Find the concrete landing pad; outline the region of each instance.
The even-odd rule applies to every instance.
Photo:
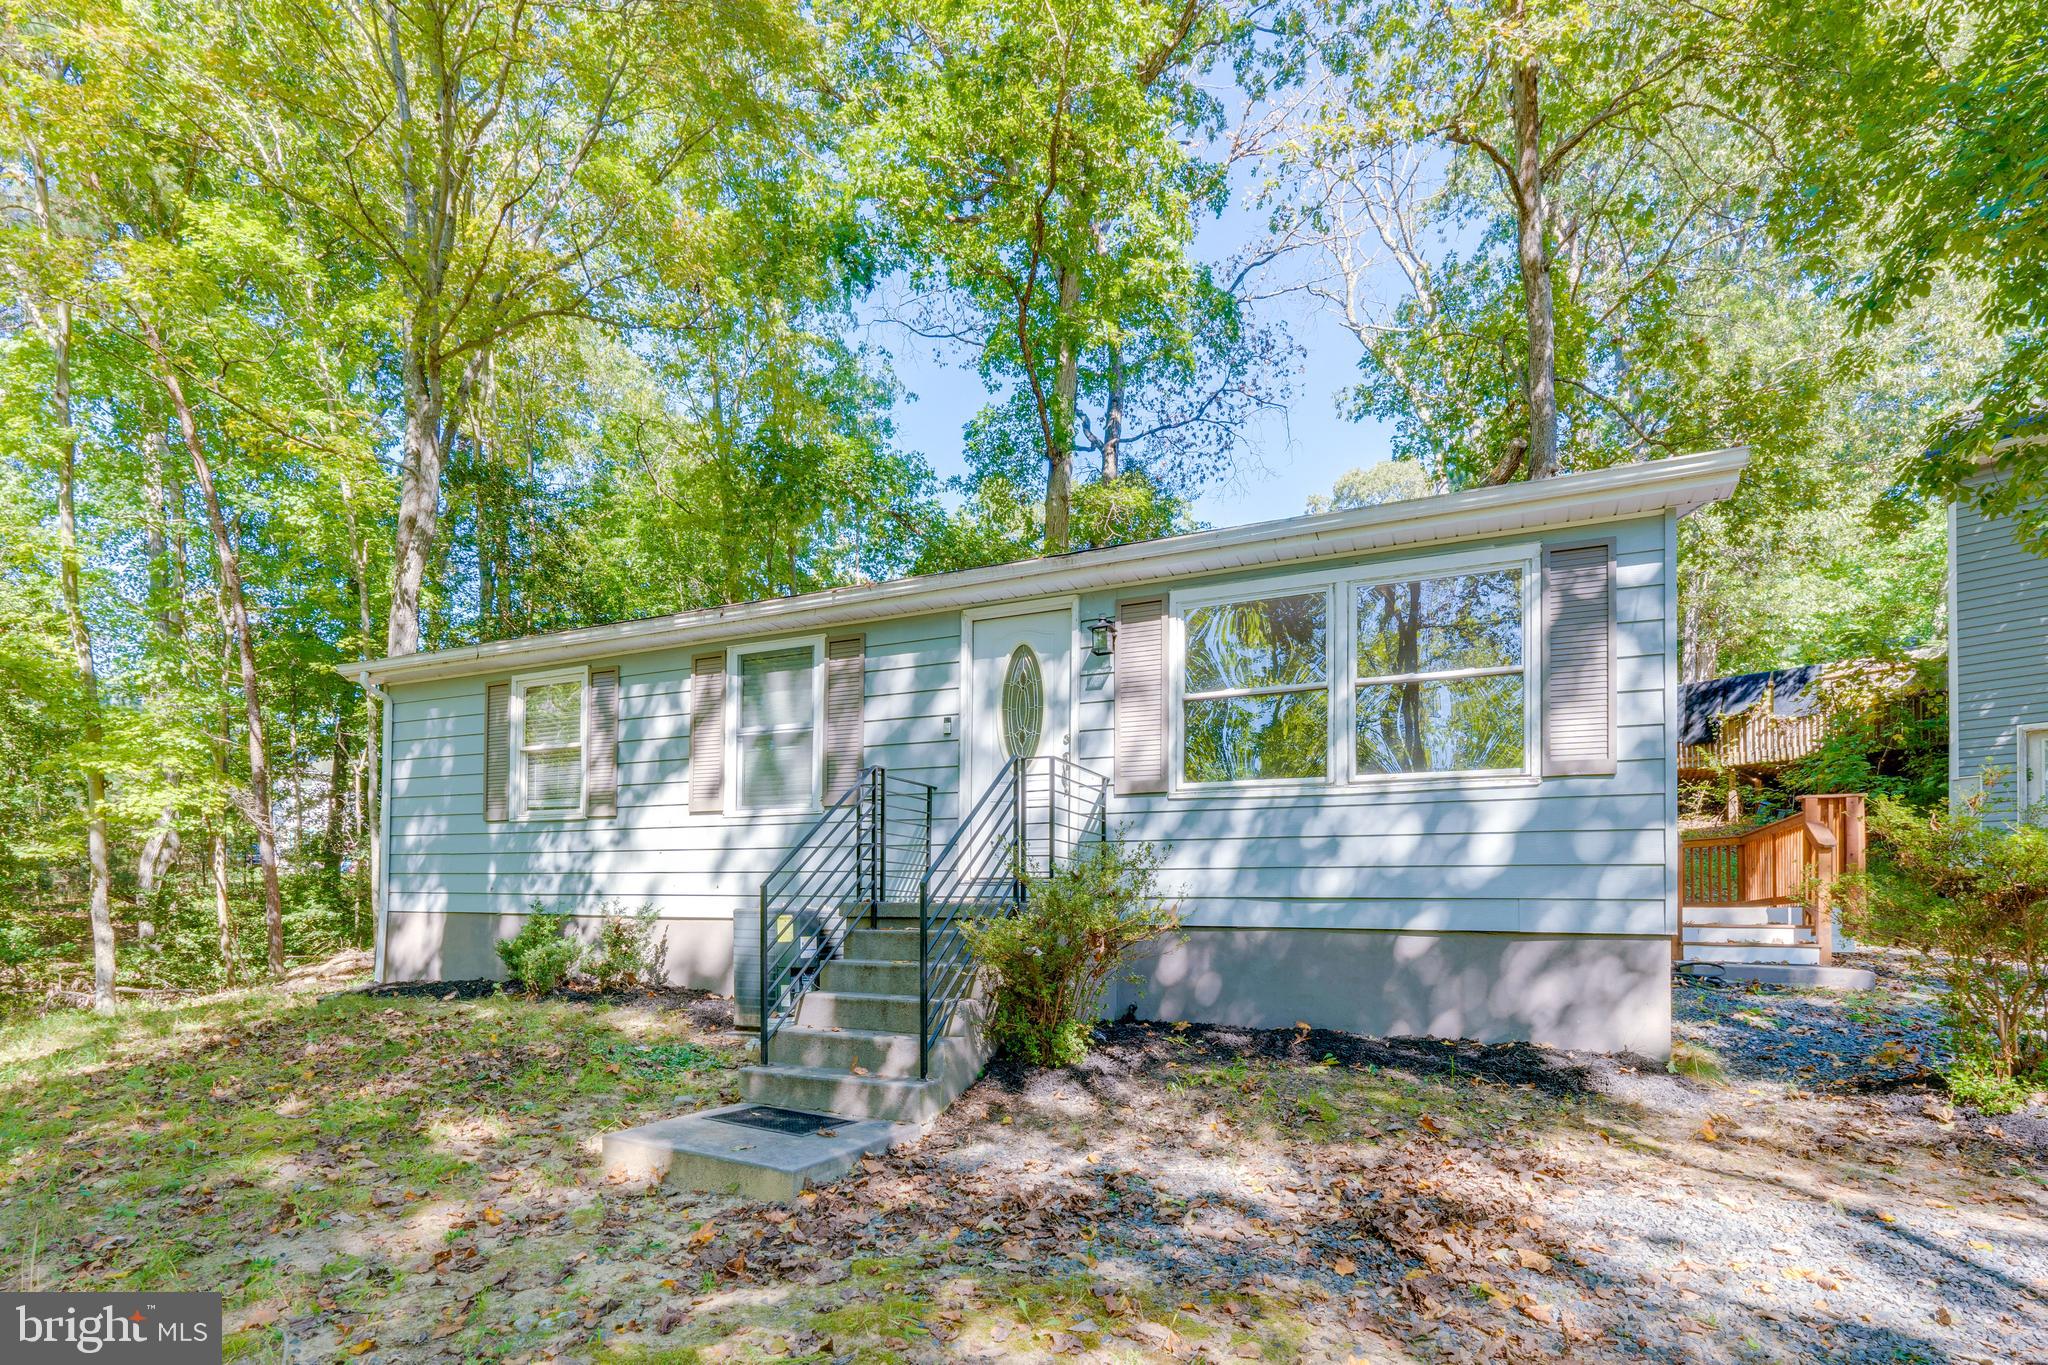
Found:
[[[740,1104],[657,1121],[604,1136],[601,1155],[607,1175],[654,1180],[688,1190],[737,1194],[760,1200],[789,1201],[807,1186],[839,1179],[867,1153],[883,1151],[902,1136],[898,1125],[885,1121],[816,1116],[816,1133],[793,1133],[734,1121],[761,1106]],[[805,1127],[811,1124],[785,1123],[785,1127]]]

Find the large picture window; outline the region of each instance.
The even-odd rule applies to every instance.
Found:
[[[1536,572],[1532,560],[1445,556],[1382,569],[1380,577],[1333,572],[1326,578],[1301,575],[1219,591],[1177,593],[1171,610],[1178,623],[1175,788],[1187,792],[1247,785],[1313,785],[1420,778],[1525,778],[1532,769],[1533,632],[1527,619]]]
[[[1328,592],[1318,590],[1262,596],[1196,607],[1183,617],[1184,661],[1182,697],[1183,779],[1188,784],[1327,779],[1330,726],[1330,620]]]
[[[735,668],[738,697],[735,719],[737,786],[734,808],[743,813],[807,810],[818,804],[820,769],[817,731],[820,696],[816,644],[807,643],[739,653]]]
[[[512,724],[517,766],[516,810],[524,817],[574,817],[583,814],[585,799],[584,755],[586,679],[579,674],[535,677],[515,680]]]
[[[1525,768],[1527,733],[1524,573],[1519,569],[1507,568],[1357,585],[1353,590],[1355,657],[1353,723],[1356,774],[1518,772]]]

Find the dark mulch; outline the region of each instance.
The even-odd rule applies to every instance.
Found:
[[[707,1030],[720,1031],[733,1028],[733,1003],[731,998],[706,991],[669,986],[636,988],[620,991],[602,991],[572,982],[539,998],[586,1005],[639,1005],[663,1011],[685,1011],[694,1025]],[[428,998],[451,1001],[483,999],[510,992],[505,982],[486,978],[445,981],[395,983],[363,987],[356,993],[378,998]]]
[[[1200,1024],[1174,1025],[1125,1019],[1097,1027],[1097,1044],[1076,1071],[1108,1078],[1155,1073],[1168,1062],[1228,1063],[1247,1058],[1310,1066],[1332,1058],[1345,1066],[1382,1068],[1427,1077],[1470,1077],[1508,1086],[1526,1086],[1555,1097],[1600,1094],[1602,1078],[1620,1068],[1659,1073],[1663,1068],[1646,1058],[1617,1055],[1592,1056],[1562,1052],[1523,1042],[1493,1044],[1414,1037],[1374,1038],[1319,1028],[1265,1029]],[[987,1071],[984,1083],[1019,1091],[1045,1072],[1010,1059],[998,1059]]]

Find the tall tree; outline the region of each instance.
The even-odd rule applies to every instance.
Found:
[[[784,0],[704,7],[627,2],[609,6],[464,0],[391,0],[361,5],[225,0],[226,12],[200,62],[213,99],[199,114],[211,138],[274,192],[300,202],[374,262],[392,308],[401,390],[400,490],[385,649],[399,655],[419,647],[421,594],[435,549],[447,456],[495,347],[553,318],[622,319],[646,289],[704,284],[716,277],[711,258],[733,214],[730,173],[774,146],[794,120],[789,77],[811,62],[808,32]]]
[[[116,963],[111,904],[111,857],[108,826],[106,773],[97,750],[103,738],[99,676],[84,601],[77,495],[80,446],[72,383],[74,304],[69,292],[80,280],[64,268],[65,248],[52,198],[50,170],[41,148],[31,142],[23,150],[22,167],[31,192],[30,205],[45,260],[43,268],[56,278],[56,288],[45,296],[28,293],[21,302],[47,346],[50,368],[50,438],[55,447],[59,583],[83,702],[85,759],[82,770],[89,879],[88,909],[94,970],[93,1006],[102,1013],[114,1010]]]
[[[1093,370],[1105,406],[1094,442],[1112,479],[1121,472],[1133,439],[1127,404],[1145,356],[1199,388],[1209,380],[1181,362],[1237,328],[1230,299],[1189,255],[1199,214],[1223,203],[1228,182],[1189,146],[1214,127],[1219,111],[1202,78],[1245,31],[1224,5],[1197,0],[1129,4],[1108,0],[998,0],[982,5],[918,4],[897,12],[873,34],[866,81],[854,101],[850,157],[892,229],[915,301],[909,311],[915,331],[972,348],[985,381],[1010,390],[990,416],[1042,464],[1044,548],[1057,552],[1071,546],[1076,454],[1085,426],[1078,406]],[[1167,420],[1193,428],[1217,404]],[[1228,383],[1216,392],[1224,404],[1239,387]]]
[[[1718,18],[1694,7],[1659,2],[1590,10],[1557,0],[1329,0],[1305,31],[1302,71],[1313,85],[1300,137],[1283,144],[1282,178],[1295,192],[1279,205],[1280,253],[1310,247],[1330,256],[1334,281],[1320,286],[1409,410],[1483,433],[1502,432],[1488,468],[1461,475],[1495,482],[1561,473],[1569,449],[1560,425],[1559,370],[1572,320],[1559,302],[1558,269],[1566,270],[1565,291],[1576,294],[1586,262],[1599,258],[1606,231],[1642,206],[1636,192],[1654,171],[1685,164],[1698,130],[1674,126],[1721,44]],[[1440,354],[1465,349],[1471,370],[1502,368],[1513,376],[1512,413],[1459,416],[1401,351],[1412,338]],[[1369,316],[1361,306],[1361,276],[1385,262],[1399,268],[1408,290],[1392,317]],[[1441,225],[1478,240],[1463,259],[1430,262],[1424,241]],[[1658,224],[1676,244],[1697,237],[1697,208],[1675,203]],[[1520,316],[1511,331],[1489,307],[1511,280]],[[1488,248],[1505,240],[1506,270],[1495,264]]]

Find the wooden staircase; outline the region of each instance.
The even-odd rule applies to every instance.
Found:
[[[1864,796],[1857,794],[1802,795],[1798,813],[1743,833],[1685,840],[1681,857],[1681,917],[1673,945],[1674,964],[1684,974],[1843,989],[1868,989],[1875,981],[1867,970],[1834,967],[1836,883],[1843,874],[1863,870],[1865,859]]]

